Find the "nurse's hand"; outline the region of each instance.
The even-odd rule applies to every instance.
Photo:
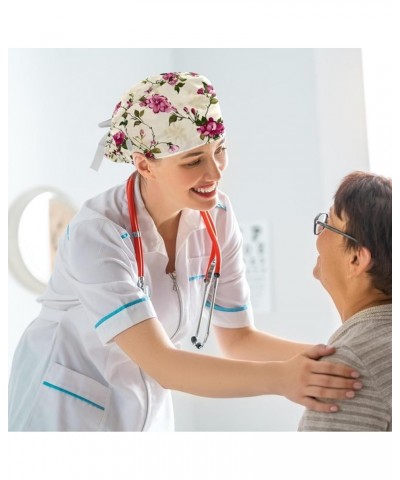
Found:
[[[334,412],[338,411],[338,406],[333,402],[328,401],[333,399],[351,399],[362,386],[361,382],[357,379],[359,376],[358,372],[353,368],[343,364],[332,363],[328,361],[316,361],[321,357],[329,355],[335,352],[335,348],[323,345],[316,345],[302,354],[298,355],[287,361],[283,362],[283,394],[289,399],[306,407],[311,410],[322,412]]]

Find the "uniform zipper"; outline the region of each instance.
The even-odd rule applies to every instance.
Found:
[[[172,340],[177,334],[180,329],[181,325],[182,317],[182,309],[183,311],[181,293],[178,285],[176,275],[176,271],[173,272],[169,274],[171,278],[173,281],[173,290],[177,292],[177,294],[179,302],[179,321],[176,330],[170,338]]]

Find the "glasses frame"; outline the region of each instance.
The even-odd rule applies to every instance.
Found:
[[[322,230],[318,232],[318,225],[320,225],[324,228],[328,229],[345,237],[359,244],[359,241],[355,238],[350,235],[327,224],[326,222],[329,217],[330,216],[326,213],[319,213],[314,219],[314,233],[315,235],[319,235],[323,230],[322,228]],[[321,215],[325,215],[326,219],[325,218],[325,222],[320,221],[319,219]]]

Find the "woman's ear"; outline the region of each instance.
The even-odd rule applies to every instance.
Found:
[[[369,270],[372,260],[371,256],[371,252],[365,247],[360,247],[353,251],[349,252],[350,261],[349,266],[351,276],[357,276]]]
[[[151,161],[146,158],[145,155],[137,152],[133,152],[132,156],[135,166],[137,170],[140,175],[147,179],[152,178],[152,166]]]

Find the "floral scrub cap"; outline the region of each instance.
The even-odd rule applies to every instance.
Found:
[[[183,152],[219,139],[224,136],[224,127],[218,100],[213,86],[206,77],[192,72],[172,72],[149,77],[132,87],[121,99],[116,106],[111,119],[100,124],[101,127],[110,127],[109,131],[100,141],[92,167],[97,171],[104,155],[114,162],[123,162],[133,164],[132,152],[140,152],[150,159],[159,159]]]

